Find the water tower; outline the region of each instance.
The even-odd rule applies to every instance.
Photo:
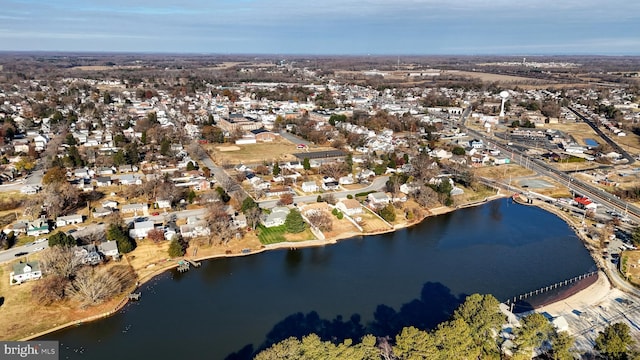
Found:
[[[501,103],[501,110],[499,115],[500,117],[504,117],[505,116],[504,107],[506,100],[509,96],[509,92],[507,91],[503,91],[499,94],[502,100]]]

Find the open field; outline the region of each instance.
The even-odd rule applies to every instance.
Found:
[[[474,175],[477,177],[485,177],[497,180],[509,180],[509,178],[514,178],[527,176],[531,176],[535,174],[532,170],[528,169],[516,164],[502,164],[504,165],[491,166],[487,166],[474,169]]]
[[[453,75],[467,76],[468,77],[477,78],[484,82],[497,82],[504,83],[527,82],[531,82],[543,84],[547,84],[551,82],[539,79],[507,75],[503,75],[481,72],[457,71],[445,71],[446,74]]]
[[[633,251],[624,251],[621,256],[621,260],[620,267],[622,274],[626,276],[630,282],[636,285],[636,286],[640,286],[640,250]]]
[[[569,123],[547,124],[546,128],[557,130],[561,131],[573,137],[578,144],[583,146],[587,145],[584,140],[588,138],[592,139],[600,144],[604,144],[604,140],[599,137],[595,132],[588,124],[580,122],[581,123]]]
[[[124,69],[128,70],[135,69],[140,69],[143,67],[139,65],[132,65],[112,66],[92,65],[88,65],[86,66],[76,66],[71,68],[72,70],[91,71],[104,71],[111,70]]]
[[[241,163],[246,164],[256,164],[274,161],[292,161],[297,159],[291,154],[301,152],[301,150],[296,149],[296,145],[285,139],[280,138],[272,142],[238,145],[234,145],[230,148],[217,146],[213,144],[206,145],[205,148],[209,153],[217,164],[237,164]],[[312,151],[333,150],[333,148],[323,147],[314,147]]]

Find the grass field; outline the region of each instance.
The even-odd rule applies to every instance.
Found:
[[[285,226],[283,225],[275,227],[268,228],[263,226],[264,225],[259,225],[258,229],[259,233],[258,237],[261,243],[265,245],[277,243],[286,241],[285,235],[286,231]]]

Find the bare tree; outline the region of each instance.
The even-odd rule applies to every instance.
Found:
[[[323,195],[322,198],[325,202],[332,205],[336,205],[337,204],[337,200],[334,194],[332,193],[327,193]]]
[[[164,240],[164,232],[160,229],[153,229],[148,232],[147,237],[155,243],[158,243]]]
[[[327,212],[323,211],[310,211],[305,215],[311,224],[316,227],[322,231],[331,231],[333,228],[333,222],[331,216]]]
[[[426,154],[423,153],[418,156],[414,157],[411,162],[413,170],[413,175],[416,180],[417,181],[422,184],[428,182],[432,177],[436,176],[438,172],[438,168],[436,163]]]
[[[214,237],[215,236],[219,238],[221,244],[225,244],[232,238],[235,233],[231,223],[231,217],[225,210],[224,206],[218,203],[214,203],[208,206],[205,220],[211,232],[211,236],[208,237],[208,245],[211,245]]]
[[[36,301],[39,304],[46,306],[63,299],[65,295],[65,289],[69,282],[69,279],[55,275],[50,275],[37,282],[32,289],[31,293],[32,299]]]
[[[418,189],[414,194],[416,202],[424,207],[430,207],[434,206],[438,204],[438,195],[433,189],[428,186],[424,185],[420,185]]]
[[[261,212],[260,208],[256,207],[248,209],[245,213],[245,215],[247,222],[248,226],[255,230],[258,226],[261,214]]]
[[[52,246],[41,252],[41,256],[40,260],[42,267],[44,273],[64,278],[69,278],[73,277],[81,264],[79,259],[75,256],[72,248],[63,246]]]
[[[135,280],[135,277],[129,266],[119,265],[111,268],[112,269],[100,268],[84,267],[77,274],[73,281],[67,286],[66,291],[70,296],[78,301],[84,306],[97,304],[107,300],[116,295],[128,287],[132,285]]]
[[[294,200],[293,197],[293,195],[289,193],[286,193],[281,195],[277,203],[278,206],[284,206],[292,204]]]
[[[345,168],[345,163],[333,162],[331,163],[326,163],[321,165],[319,170],[321,174],[332,177],[333,178],[337,180],[341,176],[346,173]]]

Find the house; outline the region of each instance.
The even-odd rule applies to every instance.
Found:
[[[26,233],[28,226],[28,222],[24,221],[17,221],[11,228],[9,231],[13,231],[15,235],[20,234],[26,234]]]
[[[49,225],[47,220],[43,217],[33,221],[28,222],[27,229],[27,235],[32,236],[38,236],[40,235],[49,233]]]
[[[327,191],[334,190],[338,190],[339,188],[339,184],[338,182],[334,180],[335,181],[324,181],[322,185],[322,188]]]
[[[96,218],[104,217],[109,215],[113,213],[112,209],[110,208],[100,207],[96,207],[93,212],[93,217]]]
[[[372,193],[368,194],[367,198],[370,204],[376,207],[384,205],[389,204],[391,200],[387,194],[382,192],[374,192],[376,193]]]
[[[98,169],[97,174],[100,175],[105,176],[109,175],[113,175],[114,174],[114,170],[112,168],[106,167],[102,167]]]
[[[75,258],[79,260],[82,264],[87,265],[96,265],[102,262],[102,256],[97,250],[96,246],[92,244],[88,244],[90,245],[76,246],[74,249],[74,254]]]
[[[142,184],[142,180],[140,176],[137,176],[133,174],[128,174],[126,175],[120,176],[119,180],[120,184],[125,185],[140,185]]]
[[[129,214],[133,213],[135,215],[134,216],[147,214],[148,212],[148,204],[136,203],[134,204],[128,204],[122,205],[121,209],[121,213],[125,214]]]
[[[21,187],[20,192],[23,194],[29,195],[33,195],[37,194],[39,190],[38,187],[29,185],[28,185]]]
[[[96,178],[96,185],[99,187],[107,186],[111,186],[112,185],[112,181],[110,177],[100,176]]]
[[[35,150],[39,152],[39,151],[43,151],[46,147],[48,140],[47,138],[42,135],[38,135],[33,139],[35,146]]]
[[[117,208],[118,204],[116,201],[112,200],[106,200],[101,203],[102,207],[106,208],[115,209]]]
[[[247,226],[247,220],[245,215],[241,213],[240,214],[232,216],[233,226],[235,228],[246,228]]]
[[[266,216],[262,221],[263,225],[268,228],[277,226],[284,225],[286,218],[290,212],[290,209],[286,207],[274,207],[271,213]]]
[[[153,221],[143,221],[141,222],[134,222],[134,227],[133,228],[129,230],[129,236],[133,238],[136,238],[141,239],[147,237],[148,233],[152,230],[153,230],[155,226]]]
[[[363,213],[363,209],[361,205],[357,200],[353,199],[343,199],[336,204],[336,208],[337,208],[342,212],[350,216],[352,216]]]
[[[301,186],[302,190],[303,191],[309,193],[318,191],[318,187],[315,181],[306,181],[308,182],[303,182]]]
[[[157,198],[156,203],[158,209],[170,209],[171,207],[171,200],[163,199],[158,199]]]
[[[419,186],[412,184],[404,183],[406,184],[402,184],[399,189],[400,191],[401,192],[407,195],[414,193],[418,190],[419,190]]]
[[[354,179],[352,174],[349,174],[349,175],[342,177],[339,178],[338,183],[341,185],[347,185],[352,184],[354,183]]]
[[[73,176],[76,178],[90,178],[91,176],[88,170],[83,168],[79,168],[81,169],[75,169],[73,172]]]
[[[180,232],[183,238],[192,238],[202,236],[210,236],[210,230],[205,220],[199,220],[192,223],[185,224],[180,226]]]
[[[21,262],[23,261],[13,265],[13,270],[10,274],[10,284],[20,284],[23,282],[31,280],[36,280],[42,277],[42,273],[40,267],[39,261]]]
[[[78,214],[75,215],[61,216],[56,219],[56,227],[60,227],[73,224],[78,224],[83,223],[83,216]]]
[[[109,241],[103,242],[98,245],[98,252],[102,254],[103,256],[107,257],[111,257],[115,260],[119,258],[119,253],[116,241],[111,240]]]

